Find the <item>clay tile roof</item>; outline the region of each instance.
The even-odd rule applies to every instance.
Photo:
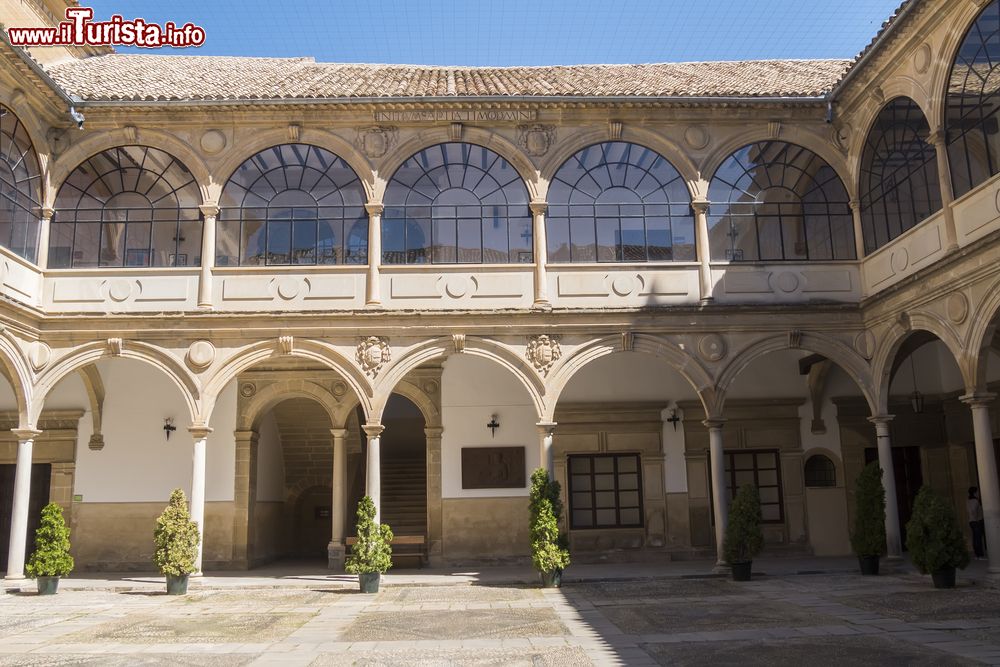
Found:
[[[49,67],[46,72],[69,94],[88,101],[137,100],[159,101],[366,98],[554,96],[577,97],[816,97],[824,95],[837,83],[851,62],[847,60],[786,60],[532,67],[447,67],[319,63],[310,58],[269,58],[112,54],[64,62]]]

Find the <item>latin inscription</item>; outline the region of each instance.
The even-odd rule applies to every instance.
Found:
[[[488,447],[484,448],[461,448],[462,474],[462,489],[511,488],[524,488],[526,479],[525,470],[525,447]]]
[[[517,123],[535,121],[538,113],[534,110],[520,109],[499,109],[485,108],[483,109],[451,109],[427,110],[374,111],[374,120],[379,123],[432,122],[513,122]]]

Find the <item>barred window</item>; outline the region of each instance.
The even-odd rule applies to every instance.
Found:
[[[805,487],[836,487],[836,467],[832,460],[826,456],[819,453],[808,458],[804,466]]]
[[[571,528],[575,529],[643,527],[643,517],[640,458],[637,454],[617,455],[570,455],[569,460],[569,491]]]
[[[787,142],[767,141],[748,145],[731,154],[718,168],[710,184],[708,197],[711,202],[708,221],[712,260],[728,261],[795,261],[856,259],[853,220],[849,197],[841,179],[827,162],[811,151]]]
[[[532,222],[528,206],[528,191],[520,175],[508,161],[489,149],[472,144],[452,142],[432,146],[412,156],[397,169],[387,186],[382,223],[382,261],[387,264],[460,263],[479,264],[532,262]]]
[[[606,142],[583,149],[566,161],[557,171],[549,188],[546,221],[548,256],[550,262],[644,262],[696,260],[694,224],[689,190],[676,168],[657,152],[639,145],[625,142]]]
[[[781,523],[784,519],[783,497],[781,483],[780,456],[778,450],[745,450],[725,451],[726,502],[728,506],[741,486],[748,484],[756,486],[760,499],[763,523]],[[709,482],[711,487],[711,476]]]
[[[25,127],[14,113],[0,104],[0,244],[29,261],[36,262],[41,197],[40,186],[41,181],[39,161]]]
[[[119,146],[94,155],[75,168],[59,189],[50,234],[48,267],[56,268],[200,266],[202,222],[200,212],[201,196],[199,188],[188,168],[173,156],[159,149],[142,146]]]
[[[364,207],[366,194],[358,176],[343,159],[322,148],[305,144],[285,144],[263,150],[243,162],[230,177],[223,191],[217,227],[216,264],[220,266],[265,265],[368,264],[368,218]]]

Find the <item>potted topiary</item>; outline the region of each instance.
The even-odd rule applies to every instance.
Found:
[[[380,576],[391,568],[391,543],[394,537],[391,528],[386,524],[375,523],[375,506],[371,497],[365,496],[359,502],[357,512],[357,539],[345,564],[345,571],[358,575],[361,593],[377,593],[379,589]]]
[[[923,486],[917,494],[910,519],[906,526],[907,535],[906,544],[913,562],[923,574],[931,574],[935,588],[953,588],[955,584],[955,568],[966,568],[970,559],[964,536],[958,524],[953,508],[939,495],[927,486]]]
[[[570,563],[567,537],[559,531],[559,522],[563,506],[560,497],[561,488],[558,482],[550,479],[546,470],[540,467],[532,473],[529,506],[530,518],[529,529],[533,564],[540,574],[543,587],[550,588],[561,586],[561,576],[563,571]]]
[[[748,484],[741,487],[731,505],[723,546],[725,557],[731,568],[733,581],[750,581],[753,557],[759,553],[763,546],[763,535],[760,525],[762,518],[759,496],[756,487]]]
[[[856,480],[854,529],[851,536],[852,549],[857,556],[862,575],[879,575],[879,558],[886,552],[885,517],[885,491],[881,481],[883,472],[877,461],[873,461],[864,468]]]
[[[50,503],[42,509],[40,524],[36,531],[35,548],[26,565],[26,572],[30,578],[35,578],[39,595],[49,595],[57,592],[60,577],[69,574],[74,566],[74,560],[70,553],[70,530],[66,525],[61,507],[55,503]]]
[[[176,488],[171,494],[167,507],[157,519],[154,534],[154,561],[160,572],[166,576],[167,593],[171,595],[184,595],[187,591],[189,575],[194,572],[199,540],[198,526],[190,517],[184,491]]]

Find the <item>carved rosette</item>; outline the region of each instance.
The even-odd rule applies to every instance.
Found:
[[[531,156],[541,156],[547,153],[549,149],[555,142],[555,136],[556,130],[554,125],[530,124],[532,125],[520,125],[517,127],[518,133],[517,140],[519,145]]]
[[[398,131],[395,126],[372,126],[358,129],[355,144],[368,158],[379,158],[386,154],[397,141]]]
[[[719,361],[725,357],[727,353],[727,347],[725,339],[720,335],[716,333],[711,333],[703,335],[698,342],[698,353],[705,361],[714,362]]]
[[[551,336],[542,334],[530,337],[526,353],[526,357],[539,373],[546,375],[552,366],[562,355],[561,348],[557,336]]]
[[[375,377],[380,371],[391,359],[391,354],[387,339],[375,336],[370,336],[361,340],[357,346],[356,359],[362,370],[368,375]]]

